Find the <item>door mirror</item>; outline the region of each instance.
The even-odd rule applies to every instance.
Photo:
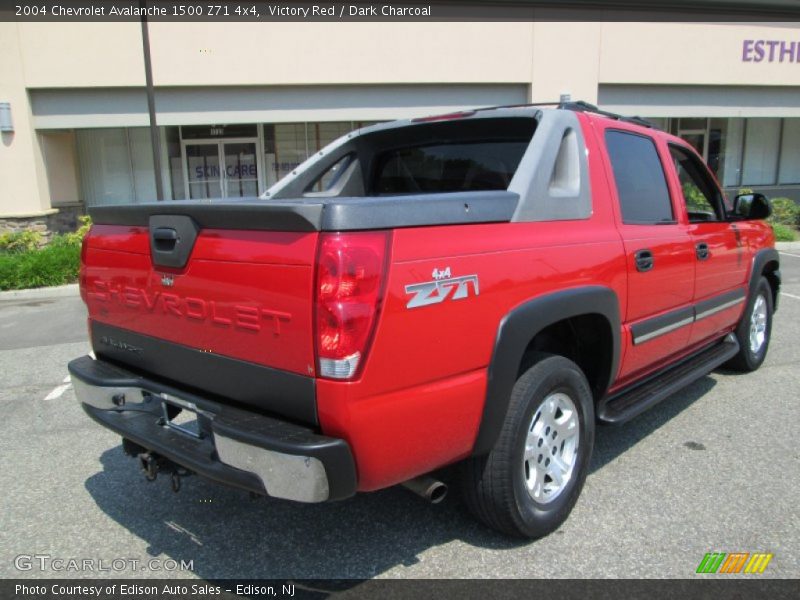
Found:
[[[768,199],[763,194],[757,193],[750,193],[736,196],[734,200],[733,215],[738,218],[748,220],[766,219],[772,214],[772,209]]]

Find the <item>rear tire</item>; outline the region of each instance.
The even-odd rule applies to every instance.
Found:
[[[507,535],[526,538],[538,538],[551,533],[565,521],[575,504],[585,481],[590,461],[594,439],[595,423],[593,397],[585,377],[577,365],[564,357],[541,353],[535,357],[536,361],[516,382],[511,395],[508,412],[495,447],[487,455],[468,459],[463,466],[462,480],[466,504],[476,517],[490,527]]]
[[[772,290],[767,279],[761,277],[753,293],[749,299],[743,316],[735,332],[740,348],[739,353],[724,366],[734,370],[744,372],[750,372],[759,368],[766,358],[771,335],[773,304]]]

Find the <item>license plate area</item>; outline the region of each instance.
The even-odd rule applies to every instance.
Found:
[[[163,393],[156,396],[161,399],[161,412],[160,425],[197,439],[206,438],[208,429],[207,424],[211,415],[197,407],[194,403]]]

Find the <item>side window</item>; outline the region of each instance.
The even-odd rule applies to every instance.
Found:
[[[709,176],[699,159],[686,150],[676,146],[670,146],[670,151],[681,186],[688,217],[690,222],[701,222],[718,221],[724,219],[721,194]]]
[[[653,224],[674,223],[675,221],[664,171],[653,140],[645,136],[613,130],[608,130],[605,137],[619,198],[623,222],[627,224]]]

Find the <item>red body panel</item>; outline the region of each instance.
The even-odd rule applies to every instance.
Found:
[[[190,261],[183,271],[152,267],[147,228],[107,226],[94,226],[88,239],[81,279],[82,291],[91,319],[194,348],[306,375],[313,373],[314,364],[311,316],[314,259],[317,234],[205,230],[198,236]],[[172,277],[174,283],[166,288],[161,281],[165,275]]]

